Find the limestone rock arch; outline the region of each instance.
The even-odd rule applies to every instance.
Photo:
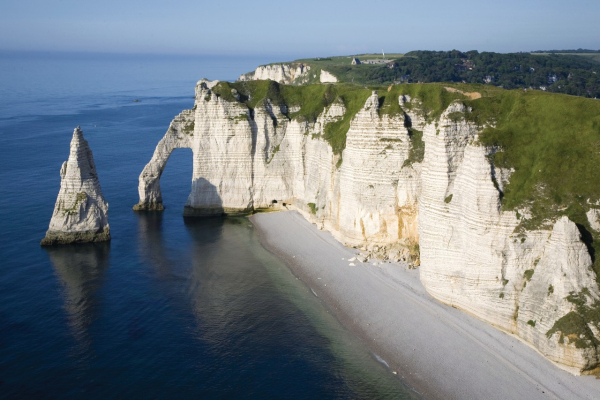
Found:
[[[151,159],[140,174],[138,190],[140,202],[132,207],[135,211],[147,210],[164,210],[160,185],[160,178],[171,154],[176,148],[188,148],[192,149],[192,142],[194,127],[194,110],[184,110],[172,121],[165,135],[158,144]]]

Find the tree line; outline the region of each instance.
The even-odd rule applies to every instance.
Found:
[[[412,51],[390,64],[375,67],[371,66],[338,66],[328,69],[342,80],[365,84],[369,84],[445,82],[484,83],[509,89],[522,88],[530,88],[587,97],[600,98],[600,63],[583,57],[553,54],[543,55],[527,53],[510,53],[506,54],[472,51],[464,52],[454,50],[450,51]]]

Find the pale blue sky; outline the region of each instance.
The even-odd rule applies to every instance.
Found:
[[[600,0],[509,0],[505,1],[471,0],[453,1],[431,0],[362,0],[330,1],[324,0],[278,1],[256,0],[239,1],[229,0],[214,1],[190,0],[161,1],[149,0],[2,0],[0,7],[0,50],[89,51],[96,52],[190,54],[255,54],[281,56],[282,58],[352,54],[368,52],[405,52],[418,49],[443,50],[454,49],[506,52],[542,49],[585,48],[600,49]]]

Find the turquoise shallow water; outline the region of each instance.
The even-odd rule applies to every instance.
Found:
[[[413,394],[329,314],[325,306],[280,261],[261,247],[254,230],[246,218],[184,220],[181,215],[191,182],[191,150],[177,150],[171,158],[161,181],[166,209],[164,213],[134,213],[130,207],[137,202],[137,178],[172,118],[182,110],[193,106],[193,84],[201,77],[228,79],[271,60],[187,57],[69,55],[0,53],[0,305],[0,394],[10,398],[199,398],[413,398]],[[72,130],[80,124],[95,156],[102,189],[110,206],[109,215],[113,240],[107,244],[65,246],[47,249],[38,246],[49,222],[60,183],[59,168],[68,155]]]

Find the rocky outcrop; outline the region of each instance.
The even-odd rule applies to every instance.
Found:
[[[261,80],[271,80],[285,84],[292,84],[301,77],[306,76],[306,75],[310,69],[310,67],[302,63],[292,63],[290,64],[275,64],[260,66],[254,71],[240,76],[238,80],[240,81]]]
[[[348,110],[339,100],[327,106],[314,122],[287,117],[293,111],[266,101],[251,109],[242,102],[224,100],[201,81],[197,87],[194,109],[185,111],[174,120],[140,177],[140,208],[158,209],[162,207],[159,179],[171,151],[178,147],[190,147],[194,155],[192,189],[183,213],[190,215],[245,213],[268,208],[294,207],[321,228],[330,230],[337,239],[368,254],[420,263],[421,279],[428,292],[438,300],[464,310],[526,341],[559,365],[576,373],[597,367],[600,324],[593,318],[600,307],[600,295],[590,255],[576,225],[566,217],[553,221],[550,229],[520,230],[517,212],[502,210],[500,195],[512,171],[496,169],[489,161],[491,150],[478,143],[479,128],[456,116],[467,111],[461,102],[452,103],[435,121],[424,121],[418,100],[403,95],[396,100],[404,112],[388,113],[381,111],[377,92],[373,93],[350,122],[344,151],[337,155],[324,137],[326,125],[340,120]]]
[[[287,64],[275,64],[259,66],[255,71],[240,75],[238,81],[265,80],[272,80],[284,84],[304,84],[310,81],[315,81],[323,83],[334,83],[339,81],[334,75],[327,71],[319,69],[314,70],[314,73],[310,74],[311,68],[309,65],[302,63],[291,63]]]
[[[600,232],[600,209],[591,208],[586,214],[589,223],[592,229],[598,232]]]
[[[108,205],[103,196],[100,186],[92,153],[80,127],[74,130],[70,146],[70,154],[68,160],[64,162],[60,170],[61,180],[61,186],[46,236],[41,242],[42,245],[50,245],[83,242],[98,242],[110,240],[110,232],[108,220]]]
[[[338,82],[338,80],[334,75],[329,72],[325,70],[321,70],[320,74],[319,79],[321,83],[333,83]]]

